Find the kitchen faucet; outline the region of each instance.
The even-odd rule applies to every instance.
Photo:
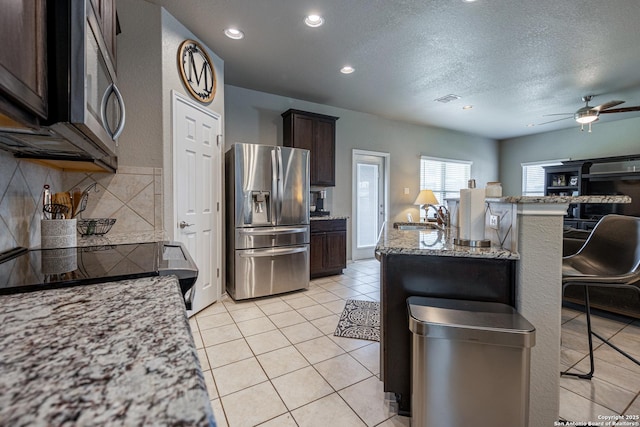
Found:
[[[436,219],[437,221],[436,228],[443,230],[450,225],[450,215],[449,211],[445,206],[441,206],[438,208],[434,205],[430,204],[426,204],[425,213],[428,217],[428,212],[429,208],[433,208],[436,214]]]

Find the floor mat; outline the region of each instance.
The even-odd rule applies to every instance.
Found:
[[[379,302],[370,301],[354,300],[346,300],[346,304],[341,316],[334,334],[336,336],[376,341],[380,341],[380,319]]]

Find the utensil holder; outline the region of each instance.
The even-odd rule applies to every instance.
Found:
[[[41,247],[45,249],[48,248],[58,248],[73,247],[77,246],[77,238],[76,229],[77,223],[76,219],[54,219],[50,220],[41,220]]]

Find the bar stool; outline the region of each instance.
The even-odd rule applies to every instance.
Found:
[[[584,304],[586,315],[590,363],[590,370],[587,374],[564,372],[560,374],[574,376],[585,379],[592,379],[594,371],[593,335],[612,348],[635,363],[640,365],[640,361],[625,352],[592,330],[589,297],[589,287],[596,287],[626,289],[640,293],[640,218],[630,216],[616,215],[605,215],[596,225],[589,237],[577,253],[563,258],[562,277],[562,293],[568,286],[582,286],[584,290]]]

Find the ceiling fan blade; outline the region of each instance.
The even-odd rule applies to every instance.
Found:
[[[617,100],[613,100],[594,107],[591,109],[602,112],[602,111],[621,104],[625,102],[626,101]]]
[[[630,107],[620,108],[614,109],[610,109],[602,111],[600,111],[600,114],[609,113],[620,113],[629,112],[640,111],[640,106],[634,106]]]
[[[572,115],[575,113],[557,113],[553,114],[546,114],[542,116],[544,117],[551,116],[568,115]]]
[[[537,124],[539,125],[542,125],[555,122],[564,120],[572,118],[573,117],[565,117],[563,118],[562,118],[554,120],[541,123]]]

